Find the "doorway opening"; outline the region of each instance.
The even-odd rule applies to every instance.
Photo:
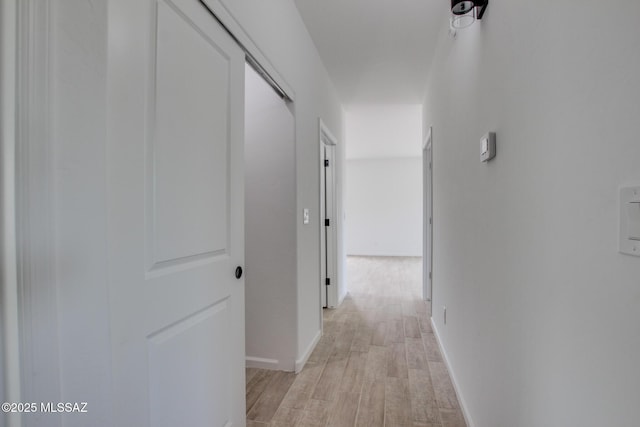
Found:
[[[348,281],[350,291],[358,292],[365,291],[357,272],[370,268],[389,279],[384,281],[388,287],[383,291],[387,295],[411,295],[416,298],[424,298],[422,282],[423,266],[423,233],[422,110],[421,105],[402,105],[372,104],[350,106],[346,112],[346,211],[348,219],[346,231],[346,253],[350,267]],[[407,281],[404,277],[410,270],[412,279]],[[400,268],[403,272],[400,276],[396,274]],[[377,286],[371,283],[371,290]]]
[[[320,119],[319,122],[320,157],[321,161],[320,174],[320,205],[321,219],[320,223],[321,261],[321,280],[320,284],[321,302],[323,308],[335,308],[338,304],[337,261],[338,245],[337,226],[338,222],[337,213],[336,175],[337,171],[336,164],[336,152],[337,140]]]
[[[291,109],[292,103],[284,101],[265,79],[262,73],[258,73],[248,62],[245,67],[245,232],[245,350],[247,367],[291,371],[294,367],[291,363],[297,351],[297,318],[296,191],[294,114]]]

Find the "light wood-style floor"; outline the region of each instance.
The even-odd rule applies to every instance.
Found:
[[[350,293],[337,310],[324,310],[324,334],[303,370],[299,374],[248,368],[246,377],[247,427],[313,426],[466,427],[448,372],[442,358],[430,325],[428,304],[421,300],[421,258],[363,257],[348,257],[347,271]]]

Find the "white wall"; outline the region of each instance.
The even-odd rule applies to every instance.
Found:
[[[348,255],[397,256],[422,256],[422,159],[418,157],[405,158],[355,159],[349,159],[346,166],[348,187],[346,192],[348,223],[346,234],[346,250]]]
[[[399,256],[422,256],[421,234],[422,224],[422,147],[422,106],[409,104],[363,104],[348,106],[345,116],[346,154],[347,161],[346,168],[347,181],[345,202],[347,214],[345,249],[348,255]]]
[[[473,427],[632,426],[640,420],[640,309],[640,258],[618,254],[618,187],[640,181],[638,123],[640,115],[640,57],[638,53],[640,2],[618,0],[614,1],[564,2],[490,1],[484,20],[460,32],[455,39],[447,37],[446,10],[425,104],[425,126],[433,125],[434,181],[434,263],[433,317]],[[479,138],[487,131],[497,131],[497,157],[487,165],[479,162]],[[447,325],[443,324],[442,306],[447,306]]]
[[[294,119],[286,104],[275,92],[248,64],[246,70],[245,101],[245,305],[246,354],[248,366],[294,371],[297,354],[296,305],[296,260],[295,159]]]
[[[357,158],[421,157],[422,127],[422,106],[411,104],[362,104],[348,106],[345,113],[346,155],[346,159]]]
[[[342,120],[342,110],[336,93],[314,45],[292,0],[277,0],[266,2],[247,0],[224,0],[223,3],[295,92],[296,99],[293,104],[296,130],[296,209],[297,231],[297,263],[298,357],[303,358],[308,352],[313,341],[321,331],[320,292],[319,279],[320,275],[319,188],[320,164],[318,143],[318,117],[322,118],[333,134],[339,138],[343,133]],[[302,211],[304,207],[310,208],[311,222],[307,225],[302,225]],[[339,169],[343,167],[344,151],[338,140]],[[342,181],[339,174],[337,181],[338,199],[342,200]],[[339,277],[343,277],[343,263],[339,262]],[[342,224],[338,223],[339,239],[342,232]],[[343,205],[338,203],[341,214]]]

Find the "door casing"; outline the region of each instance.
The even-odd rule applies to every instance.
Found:
[[[320,242],[320,293],[323,307],[334,308],[338,305],[338,236],[337,229],[339,222],[337,204],[337,179],[336,154],[337,140],[320,118],[319,121],[320,179],[320,205],[319,220]],[[324,167],[325,152],[328,148],[334,156],[328,167]],[[328,192],[325,186],[328,168],[330,169],[331,188]],[[325,227],[325,219],[330,219],[330,227]],[[327,203],[325,196],[328,194],[331,199],[331,203]],[[326,284],[326,278],[330,278],[330,285]]]
[[[432,127],[429,127],[425,138],[423,142],[423,237],[423,300],[432,301],[433,283],[433,266],[432,264],[433,258],[433,174]]]
[[[17,29],[18,25],[18,9],[21,3],[17,0],[6,0],[0,3],[0,102],[0,129],[1,133],[0,152],[0,227],[0,309],[1,316],[0,329],[0,400],[4,402],[20,402],[20,369],[20,354],[19,311],[16,246],[16,167],[17,131],[16,126],[18,118],[16,100],[17,83],[16,62],[18,58],[23,58],[25,52],[18,49]],[[20,414],[15,414],[0,414],[0,423],[9,427],[20,427]],[[22,24],[28,24],[23,14]]]

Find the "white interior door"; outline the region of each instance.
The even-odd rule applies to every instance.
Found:
[[[245,424],[244,377],[244,278],[236,279],[235,270],[244,263],[243,174],[244,54],[198,0],[115,0],[110,3],[109,28],[109,131],[108,164],[110,305],[115,426],[239,426]]]

